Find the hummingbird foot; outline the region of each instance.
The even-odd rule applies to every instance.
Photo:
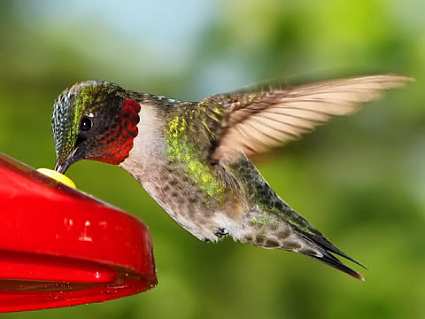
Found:
[[[229,234],[225,228],[218,228],[214,234],[220,239],[228,235]]]

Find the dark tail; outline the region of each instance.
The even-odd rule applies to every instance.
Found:
[[[343,263],[336,257],[333,254],[340,256],[366,269],[366,267],[359,262],[345,254],[328,240],[319,232],[313,229],[307,233],[305,232],[298,233],[313,245],[314,251],[306,250],[308,251],[299,251],[302,253],[309,256],[321,261],[353,277],[362,281],[366,281],[362,274],[354,270],[347,266]],[[316,251],[320,253],[321,254],[317,254]]]
[[[327,239],[318,231],[312,228],[310,228],[308,232],[302,232],[303,235],[316,244],[327,251],[333,253],[346,259],[360,266],[365,269],[366,269],[366,267],[358,261],[344,253],[334,245]]]
[[[337,258],[330,253],[328,252],[323,252],[322,250],[322,256],[319,256],[311,254],[306,254],[329,265],[330,266],[335,268],[353,277],[362,281],[366,281],[362,274],[352,269],[344,264]]]

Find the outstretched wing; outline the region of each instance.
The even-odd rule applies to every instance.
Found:
[[[225,158],[237,152],[242,152],[249,156],[258,153],[262,153],[274,147],[283,145],[290,141],[298,139],[304,134],[323,124],[333,117],[346,115],[356,112],[362,104],[379,98],[385,90],[400,87],[412,79],[404,76],[394,75],[374,75],[327,81],[286,88],[273,87],[260,91],[245,91],[213,96],[200,102],[205,105],[210,103],[223,106],[224,111],[221,129],[212,153],[212,159],[217,160]]]

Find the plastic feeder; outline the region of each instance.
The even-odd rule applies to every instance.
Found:
[[[120,210],[57,182],[0,153],[0,312],[31,310],[75,305],[109,300],[137,293],[153,287],[157,282],[150,238],[148,230],[141,222]]]

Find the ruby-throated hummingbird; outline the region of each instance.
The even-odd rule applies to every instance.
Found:
[[[340,250],[278,196],[264,179],[249,158],[254,155],[296,139],[328,121],[332,117],[350,114],[358,110],[360,104],[377,99],[384,90],[399,87],[409,81],[407,77],[395,75],[374,75],[327,81],[291,87],[286,87],[278,85],[211,96],[197,102],[190,102],[126,90],[112,83],[104,81],[87,81],[78,83],[63,92],[54,103],[53,120],[53,132],[57,157],[56,170],[64,173],[71,164],[81,159],[90,159],[121,166],[139,181],[145,189],[176,222],[199,239],[214,242],[226,235],[238,241],[266,248],[278,248],[301,253],[322,261],[354,277],[362,279],[362,275],[342,263],[336,256],[340,256],[359,264]]]

